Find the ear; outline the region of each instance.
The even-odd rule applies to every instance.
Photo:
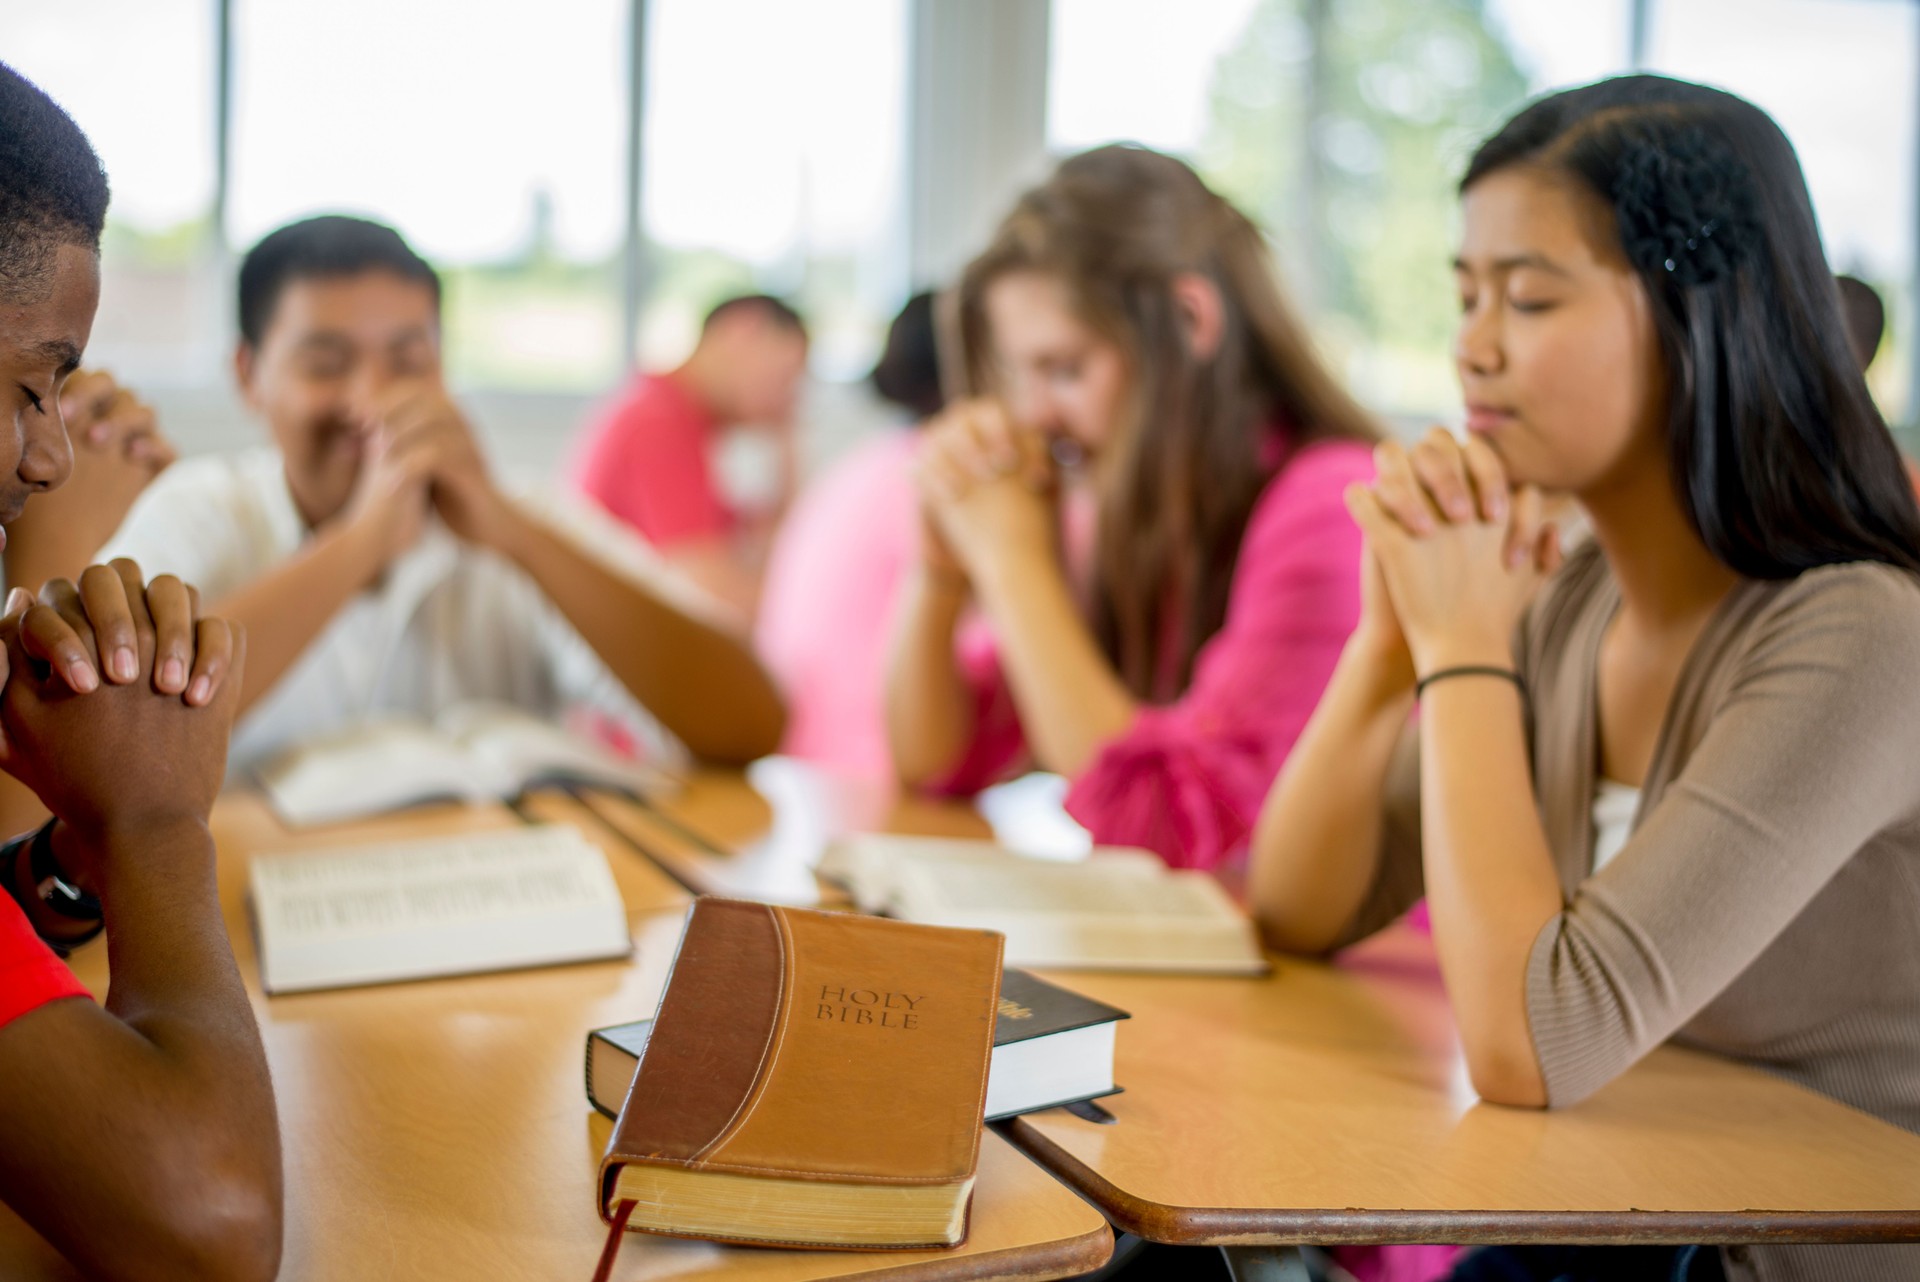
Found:
[[[249,408],[257,411],[260,407],[254,391],[253,382],[258,354],[254,346],[243,338],[236,343],[233,358],[233,366],[236,385],[243,401]]]
[[[1224,304],[1217,286],[1209,277],[1197,272],[1184,272],[1174,276],[1170,287],[1175,305],[1179,312],[1190,352],[1196,361],[1209,362],[1219,351],[1224,329]]]

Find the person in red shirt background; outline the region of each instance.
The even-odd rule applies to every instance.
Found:
[[[796,483],[798,463],[791,424],[807,358],[808,338],[803,319],[788,305],[765,294],[723,300],[707,314],[695,350],[680,366],[668,372],[643,375],[605,409],[585,433],[572,470],[576,488],[640,532],[681,572],[749,620],[754,612],[772,530]],[[775,430],[783,467],[779,497],[771,511],[748,514],[735,507],[717,483],[713,452],[729,432],[748,427]]]

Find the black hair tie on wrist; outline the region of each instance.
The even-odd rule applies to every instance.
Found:
[[[1487,665],[1465,665],[1437,670],[1421,678],[1416,682],[1416,699],[1422,697],[1430,685],[1453,677],[1476,676],[1493,677],[1509,681],[1517,688],[1524,702],[1527,697],[1526,685],[1519,673],[1511,669]]]

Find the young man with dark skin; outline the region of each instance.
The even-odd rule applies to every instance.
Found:
[[[105,551],[190,580],[250,635],[249,671],[232,752],[235,768],[251,767],[300,742],[384,714],[431,716],[458,702],[489,699],[554,717],[579,712],[644,750],[677,753],[673,739],[701,758],[739,764],[775,749],[785,716],[775,688],[741,638],[630,565],[616,564],[625,537],[576,536],[501,492],[442,380],[438,277],[390,228],[357,219],[324,216],[278,229],[247,254],[239,276],[241,336],[234,367],[243,398],[265,421],[276,448],[176,463],[140,499]],[[66,565],[94,554],[74,547],[57,554]]]
[[[639,531],[676,570],[731,607],[744,624],[754,616],[773,533],[797,487],[798,461],[793,419],[808,352],[808,335],[801,317],[778,298],[748,294],[718,302],[706,316],[695,351],[675,370],[641,376],[588,427],[574,463],[575,484],[601,507]],[[743,511],[721,491],[712,458],[724,438],[744,430],[771,431],[781,461],[777,500],[764,511]]]
[[[145,584],[131,561],[48,582],[38,603],[16,588],[0,621],[5,687],[0,693],[0,767],[33,791],[58,818],[0,853],[0,1099],[0,1200],[89,1276],[234,1280],[270,1279],[277,1270],[281,1243],[282,1181],[275,1109],[264,1054],[220,914],[208,814],[220,783],[244,654],[239,632],[218,619],[197,618],[192,592],[172,577]],[[64,483],[73,459],[57,404],[89,336],[99,291],[98,243],[107,200],[106,180],[86,139],[60,109],[10,69],[0,65],[0,524],[11,525],[28,501]],[[105,1006],[94,1004],[47,945],[75,946],[105,928],[113,978]]]

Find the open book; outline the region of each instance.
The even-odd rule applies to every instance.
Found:
[[[635,794],[658,793],[673,786],[661,771],[617,757],[610,751],[548,722],[505,705],[474,702],[449,707],[433,724],[405,718],[382,718],[310,741],[270,761],[258,774],[267,797],[282,818],[295,825],[332,823],[438,800],[480,801],[509,798],[536,784],[580,783]]]
[[[1261,973],[1268,969],[1249,920],[1211,876],[1191,870],[1171,870],[1148,851],[1098,847],[1083,860],[1066,862],[1020,856],[986,841],[864,835],[841,840],[824,854],[816,872],[847,887],[860,909],[923,924],[992,930],[1005,935],[1005,962],[1009,966],[1232,974]]]
[[[563,825],[542,825],[394,843],[261,855],[250,864],[249,879],[263,990],[275,994],[624,957],[632,948],[624,906],[603,852],[576,830]]]

